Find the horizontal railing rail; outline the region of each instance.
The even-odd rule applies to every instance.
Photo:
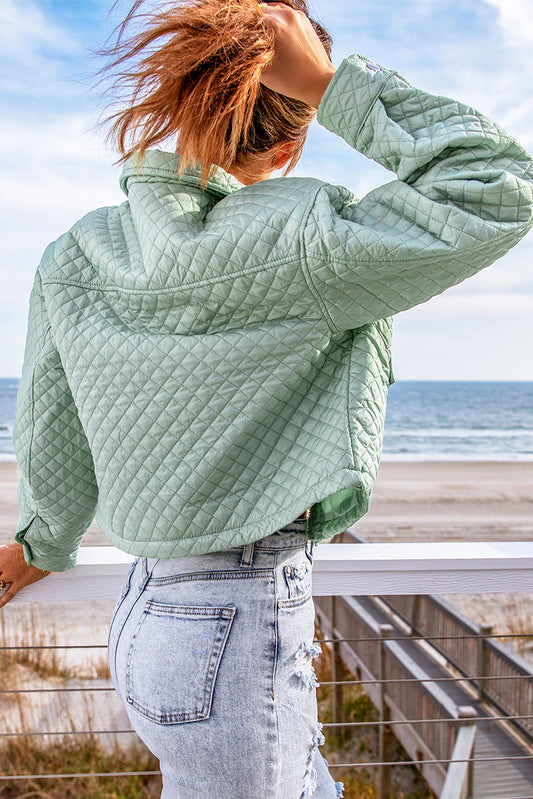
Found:
[[[508,592],[510,584],[515,592],[533,592],[533,541],[459,542],[348,544],[321,543],[315,549],[315,562],[313,570],[313,595],[318,596],[336,595],[341,596],[405,595],[409,594]],[[17,594],[11,602],[78,601],[117,598],[133,557],[113,547],[80,547],[76,566],[63,573],[54,573],[41,582],[28,586]]]

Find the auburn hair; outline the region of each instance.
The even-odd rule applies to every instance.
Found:
[[[109,136],[120,153],[122,162],[136,153],[141,158],[145,151],[172,136],[176,136],[176,149],[180,157],[180,172],[191,164],[201,164],[201,176],[204,182],[217,166],[227,169],[248,154],[266,152],[283,142],[291,145],[292,156],[285,173],[294,167],[300,157],[308,127],[316,112],[311,106],[268,89],[259,82],[262,71],[271,62],[274,52],[274,34],[266,28],[260,0],[179,0],[150,13],[143,8],[145,0],[136,0],[125,19],[116,30],[114,41],[101,52],[110,60],[103,72],[113,75],[113,94],[128,104],[107,119],[111,125]],[[331,38],[323,27],[310,18],[306,0],[283,0],[284,4],[304,12],[309,18],[329,55],[331,51]]]

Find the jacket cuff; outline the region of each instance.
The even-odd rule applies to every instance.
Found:
[[[33,520],[27,525],[22,529],[17,530],[15,537],[16,542],[22,545],[24,557],[27,565],[31,565],[33,561],[33,554],[30,546],[24,537],[28,529],[32,525]]]
[[[30,521],[26,523],[16,531],[15,541],[22,545],[25,560],[28,565],[33,565],[42,570],[58,572],[67,570],[75,566],[77,551],[69,554],[55,548],[45,541],[52,536],[49,526],[38,516],[34,516]]]
[[[367,118],[386,83],[394,73],[360,55],[351,55],[343,60],[334,75],[323,96],[317,111],[317,119],[320,124],[343,138],[347,143],[356,148],[359,134]]]

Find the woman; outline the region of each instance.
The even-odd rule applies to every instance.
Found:
[[[110,672],[136,730],[161,761],[164,797],[323,799],[342,795],[317,748],[323,740],[316,717],[311,570],[313,544],[346,528],[366,511],[379,460],[390,365],[390,317],[467,278],[506,253],[532,226],[533,165],[529,156],[499,127],[464,104],[416,90],[395,73],[355,54],[333,68],[326,31],[310,20],[303,0],[266,5],[250,0],[188,0],[142,20],[143,28],[128,41],[120,38],[111,55],[131,99],[114,119],[114,131],[125,165],[121,181],[127,202],[91,213],[46,250],[32,289],[26,354],[18,400],[15,445],[21,472],[19,500],[22,515],[15,542],[1,549],[0,576],[7,588],[2,605],[26,584],[74,565],[79,542],[94,516],[112,543],[137,556],[115,609],[109,640]],[[318,122],[397,174],[397,179],[356,202],[348,191],[308,177],[267,180],[273,170],[297,163],[309,123],[318,109]],[[148,148],[176,136],[178,155]],[[135,24],[141,3],[136,2],[121,32]]]

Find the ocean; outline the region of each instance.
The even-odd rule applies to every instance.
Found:
[[[391,386],[388,399],[383,452],[384,460],[533,460],[533,382],[399,381]]]
[[[383,452],[383,460],[533,460],[533,382],[398,381],[390,388],[388,401]],[[15,461],[12,435],[19,378],[0,378],[0,460]]]

